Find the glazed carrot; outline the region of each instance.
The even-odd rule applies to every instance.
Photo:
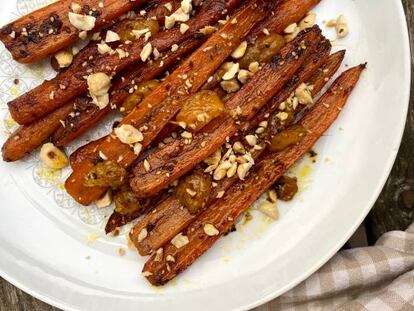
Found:
[[[186,228],[199,214],[193,215],[179,203],[179,201],[173,192],[167,200],[159,205],[154,207],[153,211],[149,213],[136,224],[130,234],[130,238],[141,255],[148,255],[155,251],[167,243],[176,235]],[[323,66],[316,70],[314,74],[308,81],[309,84],[314,85],[312,92],[312,96],[316,96],[326,84],[328,79],[332,77],[338,69],[344,57],[344,52],[339,52],[330,56],[326,61]],[[259,135],[258,145],[263,146],[263,149],[252,152],[252,158],[256,161],[261,154],[266,151],[267,144],[262,143],[269,139],[269,135],[274,135],[282,130],[286,127],[283,123],[270,122],[269,126],[263,134]],[[223,191],[227,191],[232,185],[239,180],[236,176],[231,178],[226,178],[217,182],[217,186],[214,188],[209,201],[205,208],[206,209],[217,200],[217,194]],[[144,228],[149,233],[145,239],[138,240],[138,235]],[[299,114],[303,110],[298,107],[295,115]],[[312,67],[312,62],[308,62],[308,66]],[[305,67],[303,71],[308,71]],[[267,119],[278,120],[272,118]]]
[[[257,22],[264,18],[267,5],[267,1],[253,0],[241,8],[231,19],[237,21],[237,23],[230,22],[226,24],[214,34],[176,70],[148,97],[122,121],[121,125],[130,124],[137,128],[147,125],[151,120],[158,120],[157,124],[153,123],[152,127],[147,126],[148,130],[142,132],[144,138],[141,143],[144,148],[148,147],[162,129],[174,115],[169,106],[174,101],[181,102],[182,96],[196,92],[240,43],[242,39]],[[85,162],[80,169],[75,170],[66,182],[66,189],[71,196],[81,204],[88,205],[97,200],[105,192],[104,188],[95,187],[93,188],[84,186],[85,177],[93,166],[93,162]],[[108,136],[106,140],[100,145],[99,149],[107,158],[117,162],[118,164],[126,167],[132,164],[137,158],[130,146],[122,143],[116,137]],[[185,80],[191,80],[191,87],[186,86]],[[166,117],[159,120],[159,115]]]
[[[281,50],[280,54],[267,64],[249,80],[249,82],[226,103],[226,108],[230,115],[224,115],[214,120],[201,131],[194,136],[191,143],[185,143],[184,139],[179,139],[164,147],[157,150],[146,159],[150,169],[144,167],[144,163],[139,163],[134,169],[134,176],[130,182],[131,187],[138,197],[148,197],[167,187],[173,182],[188,172],[220,147],[227,139],[235,134],[240,127],[240,123],[251,119],[266,102],[279,92],[282,88],[297,71],[314,50],[321,39],[321,32],[318,26],[301,31],[296,39],[289,43]]]
[[[255,39],[261,33],[263,28],[267,28],[269,32],[282,34],[285,28],[291,24],[296,23],[302,19],[308,12],[320,2],[320,0],[303,0],[299,1],[295,0],[284,0],[273,12],[273,18],[269,18],[265,20],[253,30],[251,34],[249,34],[248,40],[251,41]]]
[[[43,142],[53,134],[52,141],[59,147],[63,147],[84,133],[112,111],[109,106],[101,110],[85,96],[78,98],[59,109],[54,111],[45,117],[31,124],[22,126],[14,136],[9,139],[3,149],[5,158],[9,161],[14,161],[19,160],[37,148]],[[133,79],[136,83],[153,79],[163,72],[181,57],[197,47],[202,43],[202,38],[194,38],[183,43],[177,51],[167,53],[163,59],[152,63],[146,63],[133,69],[122,75],[114,84],[111,90],[111,104],[118,107],[129,94],[129,89],[134,86],[130,83]],[[36,135],[32,135],[35,131]]]
[[[19,62],[27,64],[32,63],[52,54],[70,45],[79,39],[79,30],[71,24],[69,17],[73,0],[60,0],[27,15],[3,27],[0,31],[0,39],[11,53],[14,59]],[[142,4],[144,0],[82,0],[82,14],[91,15],[96,18],[94,30],[101,28],[109,24],[115,19]],[[103,6],[98,4],[103,2]]]
[[[111,103],[117,105],[122,103],[129,94],[129,89],[133,86],[129,83],[133,80],[137,83],[142,79],[138,76],[147,73],[151,73],[158,69],[155,69],[161,61],[157,61],[150,65],[144,65],[144,66],[130,71],[124,74],[113,87],[111,92]],[[102,143],[104,139],[98,139],[98,140],[90,142],[76,150],[71,156],[71,165],[74,170],[76,170],[78,165],[87,159],[92,160],[98,156],[98,146]],[[183,55],[184,55],[199,43],[203,38],[195,38],[187,41],[182,44],[177,51],[168,53],[169,56],[163,58],[162,63],[163,61],[163,68],[167,67]],[[78,136],[77,132],[79,128],[76,123],[71,129],[61,128],[53,134],[52,141],[58,146],[62,147]],[[85,113],[83,120],[90,122],[92,118],[95,119],[99,113],[92,116],[92,113]],[[171,130],[166,128],[165,138],[170,135]],[[91,124],[85,124],[82,126],[89,128]],[[65,131],[70,131],[70,135],[64,135]],[[151,79],[151,76],[147,76],[146,79]]]
[[[73,127],[67,127],[64,129],[60,128],[54,135],[53,139],[58,146],[62,146],[68,143],[73,138],[77,137],[76,131],[79,126]],[[129,93],[128,94],[129,86],[123,85],[128,83],[124,82],[121,86],[117,86],[116,89],[121,89],[118,91],[111,91],[111,103],[116,104],[125,100]],[[288,26],[292,20],[290,14],[286,18],[283,16],[277,15],[277,20],[275,19],[272,21],[276,24],[275,29],[283,28]],[[101,120],[101,115],[106,114],[102,111],[99,113],[90,112],[91,118],[85,117],[85,122],[82,122],[86,128],[91,124],[93,125],[93,120]],[[61,139],[60,136],[62,136],[64,132],[68,132],[69,131],[74,131],[73,136],[69,133],[70,138],[66,139],[65,138]],[[169,136],[170,129],[164,128],[165,135],[159,134],[163,137],[156,137],[161,142],[164,136]],[[292,6],[302,12],[303,8],[298,8],[296,3],[295,5],[292,0],[288,2],[292,4]],[[127,74],[122,76],[127,81],[134,79]],[[215,89],[216,93],[224,92],[220,86],[219,88]],[[309,4],[305,1],[303,4],[305,8],[309,8]],[[91,144],[84,145],[80,148],[89,148]],[[273,9],[271,14],[277,14],[277,10]],[[186,43],[183,43],[180,47],[180,51]],[[281,10],[286,11],[285,4]],[[192,39],[188,41],[196,40],[197,39]],[[203,87],[203,89],[207,84],[207,82]],[[269,17],[265,20],[268,21]],[[269,26],[268,22],[266,26]]]
[[[49,138],[52,133],[61,125],[61,121],[70,113],[74,110],[74,105],[72,104],[63,107],[57,110],[52,114],[33,124],[21,126],[11,135],[5,143],[2,148],[3,157],[4,161],[10,162],[20,160],[33,151]]]
[[[219,193],[228,189],[239,179],[235,176],[231,178],[226,178],[217,182],[217,186],[213,188],[208,202],[205,207],[195,214],[191,214],[180,202],[175,193],[171,193],[166,199],[159,204],[154,206],[152,210],[134,226],[130,233],[130,239],[134,244],[140,255],[144,256],[152,253],[167,243],[175,236],[183,230],[205,209],[215,202]],[[267,132],[257,141],[259,145],[263,146],[263,149],[252,152],[251,157],[256,160],[265,150]],[[145,239],[139,239],[140,234],[144,229],[148,234]]]
[[[260,195],[264,192],[298,160],[309,150],[337,118],[355,86],[365,65],[362,65],[351,69],[341,75],[331,87],[299,123],[307,130],[308,134],[297,144],[276,154],[267,154],[256,166],[254,170],[245,181],[240,181],[228,190],[225,195],[197,218],[182,234],[187,237],[188,242],[178,248],[171,243],[164,247],[163,251],[153,255],[144,266],[143,272],[151,284],[159,286],[165,284],[187,268],[204,253],[224,234],[234,225],[234,221],[257,200]],[[213,233],[205,229],[207,225],[214,229]]]
[[[86,92],[88,87],[85,78],[91,73],[104,73],[112,76],[137,63],[141,62],[141,53],[144,47],[150,43],[153,50],[157,49],[161,54],[171,49],[173,45],[178,44],[178,45],[197,34],[199,30],[211,24],[214,24],[230,10],[239,4],[240,0],[209,0],[203,6],[200,12],[186,23],[190,27],[183,35],[178,26],[154,35],[147,43],[144,37],[129,44],[122,44],[118,47],[128,56],[123,58],[119,57],[118,53],[100,54],[96,46],[87,49],[88,53],[83,54],[81,58],[77,58],[72,65],[66,70],[60,73],[53,79],[44,83],[16,99],[8,103],[9,110],[14,120],[20,124],[26,124],[31,123],[65,104],[74,98]]]
[[[190,39],[181,44],[178,50],[174,52],[170,51],[162,58],[152,63],[147,63],[140,65],[133,69],[121,74],[119,78],[114,83],[110,91],[110,100],[111,106],[108,106],[101,110],[89,100],[89,109],[80,111],[74,116],[67,117],[64,121],[65,127],[61,127],[53,134],[52,141],[58,146],[64,146],[89,130],[110,113],[114,107],[119,108],[130,94],[130,90],[140,83],[146,81],[154,79],[166,71],[169,67],[173,66],[176,62],[202,44],[204,37]]]

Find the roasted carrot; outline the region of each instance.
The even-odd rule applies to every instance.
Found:
[[[21,126],[11,135],[5,143],[2,148],[3,157],[4,161],[10,162],[19,160],[23,158],[41,145],[44,141],[48,139],[53,132],[61,125],[61,120],[74,110],[73,104],[62,107],[52,114],[33,124]]]
[[[137,83],[154,78],[171,66],[173,62],[193,49],[197,46],[202,43],[202,36],[190,39],[180,45],[179,49],[175,52],[170,51],[162,55],[162,59],[153,62],[141,64],[118,74],[109,93],[111,106],[108,106],[101,110],[89,100],[89,105],[81,111],[77,111],[76,115],[67,117],[64,121],[65,125],[61,127],[53,134],[52,141],[58,146],[63,147],[89,130],[112,111],[111,107],[119,106],[129,94],[129,90],[134,86],[132,83]],[[153,0],[147,9],[154,8],[147,13],[147,18],[155,18],[163,23],[163,19],[170,11],[164,4],[169,3],[172,11],[176,10],[180,5],[180,1],[176,0],[172,1],[168,0]],[[112,30],[117,33],[121,31],[124,26],[124,21],[114,25]],[[79,98],[87,98],[85,95]]]
[[[31,124],[22,126],[11,135],[2,148],[4,161],[15,161],[20,160],[38,147],[53,134],[52,140],[57,146],[62,147],[85,132],[97,122],[107,115],[111,110],[110,108],[101,110],[97,109],[96,105],[90,103],[90,99],[86,97],[78,97],[73,103],[69,103],[41,119]],[[145,64],[137,69],[131,70],[125,75],[128,78],[119,79],[119,83],[115,84],[112,90],[117,93],[112,97],[115,105],[122,102],[128,92],[128,83],[134,79],[138,82],[154,78],[160,73],[170,66],[180,56],[198,44],[199,39],[192,39],[182,45],[178,51],[169,53],[170,55],[165,58],[161,67],[157,61],[151,64]]]
[[[221,200],[219,200],[203,213],[181,234],[186,237],[185,242],[175,246],[171,243],[152,256],[144,266],[143,273],[152,284],[157,286],[165,284],[187,268],[204,253],[224,234],[234,225],[234,221],[250,206],[254,203],[261,194],[265,191],[297,161],[308,151],[337,118],[355,86],[365,65],[361,65],[344,72],[299,123],[309,132],[299,143],[277,154],[270,153],[263,157],[245,181],[241,181],[229,189]],[[216,229],[211,231],[207,227]]]
[[[195,215],[190,214],[190,212],[180,204],[173,192],[166,201],[157,206],[136,224],[131,232],[130,237],[135,246],[141,255],[147,255],[155,251],[167,243],[176,235],[183,230],[196,218],[199,213]],[[329,79],[333,76],[338,69],[344,57],[344,52],[341,51],[331,55],[321,67],[315,71],[314,68],[314,74],[307,82],[315,87],[312,90],[312,96],[316,96],[326,84]],[[258,145],[264,145],[263,149],[255,151],[251,157],[256,161],[261,154],[266,151],[266,145],[262,142],[270,139],[269,135],[273,135],[281,131],[286,127],[283,123],[270,122],[269,126],[263,134],[259,135]],[[217,199],[217,194],[223,191],[227,191],[238,179],[236,176],[231,178],[226,178],[218,182],[211,195],[208,203],[205,208],[214,203]],[[147,237],[138,241],[138,235],[144,229],[148,231]],[[302,110],[299,106],[295,114],[299,114]],[[312,62],[307,65],[313,67]],[[309,71],[305,67],[303,71]]]
[[[237,23],[230,22],[226,24],[214,34],[176,70],[164,80],[162,84],[122,121],[121,125],[130,124],[137,128],[147,125],[151,120],[158,120],[158,116],[167,116],[152,127],[147,126],[147,131],[142,132],[144,138],[141,143],[144,148],[149,146],[156,136],[174,115],[169,109],[169,105],[174,101],[179,101],[183,95],[196,92],[211,75],[233,51],[252,27],[264,17],[267,6],[266,1],[254,0],[243,6],[231,19],[237,21]],[[71,196],[81,204],[88,205],[95,201],[105,192],[104,188],[93,188],[84,186],[85,177],[93,166],[93,162],[85,161],[81,168],[76,169],[66,182],[66,189]],[[137,157],[129,146],[123,143],[115,137],[108,136],[98,149],[109,159],[116,161],[120,165],[127,167],[133,163]],[[192,84],[190,88],[185,83],[189,78]],[[206,59],[210,60],[207,64]]]
[[[224,115],[214,120],[201,131],[194,136],[191,143],[185,143],[184,139],[179,139],[164,147],[157,150],[146,159],[150,169],[144,167],[144,163],[139,163],[134,170],[134,176],[130,182],[131,187],[139,198],[153,195],[166,187],[189,171],[219,148],[227,139],[235,134],[240,127],[240,123],[251,119],[263,105],[277,93],[283,87],[302,65],[321,39],[321,32],[319,27],[315,26],[301,32],[296,39],[289,43],[281,50],[280,54],[253,76],[250,81],[225,104],[231,115]]]
[[[135,71],[133,75],[127,73],[121,76],[125,82],[120,85],[120,83],[115,83],[114,89],[119,89],[117,90],[111,90],[111,104],[118,104],[118,102],[122,102],[128,95],[128,92],[130,88],[128,82],[138,75]],[[60,139],[59,137],[65,132],[72,131],[76,132],[79,126],[75,126],[63,128],[59,129],[55,134],[53,139],[58,146],[62,146],[69,142],[73,138],[65,139],[66,138]],[[85,128],[94,123],[93,120],[100,119],[104,112],[96,113],[90,112],[91,117],[85,117],[83,124],[84,124]],[[278,25],[288,26],[288,23],[290,23],[290,17],[284,21],[283,16],[279,16],[281,17],[274,21]],[[191,45],[190,41],[200,40],[201,42],[201,38],[196,38],[189,40],[190,42],[182,44],[177,52],[178,54],[182,49],[186,49],[186,45]],[[170,130],[166,128],[163,131],[167,133],[167,135],[161,135],[156,139],[162,140],[164,136],[169,136]],[[79,135],[75,133],[68,135],[75,138]],[[88,144],[80,148],[90,148],[91,144]],[[275,14],[273,13],[277,10],[275,8],[271,14]],[[216,92],[222,91],[220,87]],[[164,59],[164,64],[167,60]],[[285,7],[283,10],[286,11]]]
[[[77,98],[73,103],[69,103],[51,113],[47,116],[31,124],[22,126],[8,139],[3,148],[3,155],[6,161],[14,161],[19,160],[34,150],[53,134],[52,140],[59,148],[64,146],[84,133],[112,111],[109,106],[101,110],[89,100],[87,96]],[[116,81],[112,89],[111,104],[117,106],[122,103],[126,96],[128,96],[132,79],[137,83],[155,78],[173,64],[177,59],[190,51],[201,43],[201,39],[190,39],[189,41],[182,44],[177,52],[171,52],[162,60],[149,64],[144,64],[138,68],[129,71]]]
[[[216,187],[213,188],[208,202],[205,207],[195,214],[191,214],[180,202],[175,193],[171,193],[166,199],[159,204],[154,206],[152,210],[134,226],[130,233],[130,239],[134,244],[140,255],[144,256],[152,253],[167,243],[176,235],[186,228],[201,212],[216,201],[219,193],[228,189],[239,179],[235,176],[231,178],[226,178],[218,182]],[[252,152],[251,156],[255,160],[264,152],[265,148]],[[143,230],[147,231],[147,236],[143,239],[138,238]],[[259,145],[265,145],[265,134],[258,142]]]
[[[0,39],[11,53],[14,59],[21,63],[32,63],[65,48],[75,42],[79,37],[79,30],[71,24],[69,17],[73,0],[60,0],[27,15],[3,27],[0,31]],[[84,0],[82,3],[82,14],[91,15],[96,18],[94,30],[101,28],[109,24],[115,19],[142,4],[144,0]],[[103,2],[103,6],[98,4]]]
[[[214,24],[238,4],[241,0],[209,0],[195,17],[191,18],[187,23],[189,29],[183,34],[178,27],[173,28],[159,33],[146,42],[144,37],[129,44],[121,44],[118,48],[122,50],[127,57],[120,58],[118,53],[100,54],[97,47],[90,48],[90,55],[85,54],[82,59],[78,59],[73,63],[71,67],[57,75],[57,77],[44,83],[16,99],[8,103],[9,110],[14,120],[20,124],[26,124],[31,123],[43,116],[60,107],[77,96],[86,92],[88,88],[86,78],[91,73],[104,73],[111,76],[137,63],[141,62],[141,53],[144,47],[150,43],[153,50],[158,50],[161,54],[170,49],[173,45],[181,43],[198,34],[199,30],[211,24]]]
[[[160,59],[151,63],[147,63],[140,65],[124,73],[121,73],[114,83],[110,91],[110,100],[111,106],[108,106],[101,110],[89,100],[89,109],[81,111],[74,116],[67,117],[64,121],[65,125],[59,128],[53,135],[52,141],[58,146],[64,146],[92,128],[112,111],[111,107],[120,107],[125,100],[130,95],[130,91],[136,85],[142,82],[157,78],[161,74],[165,72],[168,68],[172,66],[180,59],[202,44],[204,37],[190,39],[181,44],[178,50],[174,52],[170,51]]]
[[[274,18],[269,18],[265,20],[252,31],[248,38],[249,42],[253,40],[261,33],[263,28],[266,28],[269,32],[282,34],[285,28],[292,23],[296,23],[302,19],[308,12],[320,2],[320,0],[303,0],[299,1],[295,0],[284,0],[272,13]]]

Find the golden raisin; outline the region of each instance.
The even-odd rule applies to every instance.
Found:
[[[125,186],[115,193],[114,199],[115,203],[115,211],[120,214],[125,215],[132,213],[136,211],[144,208],[148,206],[150,200],[144,199],[145,200],[140,200],[136,197],[134,193],[129,187]]]
[[[202,208],[203,208],[208,201],[211,193],[212,187],[212,180],[210,175],[205,174],[201,171],[196,171],[196,172],[186,177],[181,180],[176,188],[176,194],[179,201],[182,205],[186,207],[191,214],[195,214]]]
[[[156,80],[151,80],[139,84],[134,92],[127,97],[123,103],[120,109],[120,110],[123,115],[127,115],[144,99],[148,96],[158,87],[160,83]]]
[[[201,129],[214,119],[219,116],[223,113],[225,108],[223,103],[217,93],[213,91],[204,90],[190,96],[185,102],[183,107],[176,117],[176,121],[180,124],[185,124],[189,130],[196,132]]]
[[[278,152],[283,150],[301,141],[306,135],[307,134],[306,129],[299,125],[294,125],[279,133],[272,137],[270,145],[270,151],[274,152]]]
[[[139,32],[148,29],[148,32],[151,32],[152,36],[158,33],[160,28],[159,24],[157,20],[149,19],[138,19],[136,20],[132,20],[126,23],[118,32],[118,33],[120,37],[123,42],[128,41],[135,41],[138,37],[139,36]],[[142,34],[141,37],[144,37],[145,34]],[[133,32],[136,31],[135,33]]]
[[[86,177],[85,183],[84,183],[86,187],[110,187],[115,189],[118,188],[124,184],[126,180],[127,174],[126,169],[114,162],[110,161],[105,161],[97,164],[92,168]]]
[[[277,196],[277,198],[283,201],[288,201],[292,200],[298,191],[297,179],[293,177],[286,176],[282,176],[276,183],[276,187],[275,188]]]
[[[254,62],[265,63],[270,61],[274,56],[278,54],[281,48],[285,45],[285,41],[284,37],[278,34],[271,33],[271,34],[259,37],[253,45],[249,45],[244,56],[240,61],[240,66],[244,69],[248,69],[250,64]]]

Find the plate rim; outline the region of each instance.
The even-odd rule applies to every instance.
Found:
[[[274,299],[293,288],[305,280],[326,263],[329,259],[333,257],[344,244],[348,240],[363,221],[377,200],[388,178],[395,163],[405,130],[410,103],[411,86],[412,74],[411,51],[414,47],[410,47],[409,30],[405,12],[401,0],[394,0],[398,14],[401,18],[399,20],[399,27],[401,31],[401,36],[405,37],[402,43],[402,50],[405,55],[403,62],[407,64],[407,79],[403,85],[402,90],[402,95],[405,99],[406,104],[402,115],[405,116],[405,120],[399,124],[399,129],[394,131],[397,138],[392,147],[397,151],[389,155],[389,158],[375,189],[373,189],[370,200],[362,211],[359,218],[343,237],[344,238],[338,240],[337,245],[321,259],[310,269],[305,273],[301,275],[276,291],[263,297],[249,304],[246,304],[230,310],[237,311],[246,311],[262,305]],[[86,309],[76,307],[72,305],[49,296],[45,294],[39,293],[35,290],[18,281],[10,275],[0,266],[0,276],[9,283],[18,288],[27,294],[54,307],[64,310],[75,311],[82,311]]]
[[[408,25],[403,5],[400,0],[394,0],[394,3],[396,3],[399,15],[404,18],[399,19],[402,34],[405,38],[403,42],[403,52],[406,54],[404,60],[408,65],[408,78],[405,82],[405,100],[406,104],[403,113],[405,120],[400,124],[400,128],[395,132],[399,134],[395,146],[392,147],[396,149],[396,153],[390,154],[386,168],[383,171],[382,177],[379,181],[376,189],[372,191],[371,199],[361,214],[360,218],[356,220],[354,226],[350,228],[345,236],[337,243],[336,247],[317,263],[306,273],[292,281],[276,292],[265,297],[260,300],[233,310],[234,311],[246,311],[260,306],[269,302],[292,289],[308,278],[317,271],[335,255],[340,249],[351,237],[362,223],[374,205],[382,191],[388,179],[393,168],[399,152],[405,131],[410,104],[410,98],[411,94],[414,90],[411,90],[412,70],[413,65],[411,62],[411,51],[414,47],[410,47],[410,41]]]

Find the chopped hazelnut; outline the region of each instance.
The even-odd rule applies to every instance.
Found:
[[[180,233],[174,237],[171,241],[171,244],[175,246],[178,250],[179,249],[183,247],[189,243],[189,240],[187,236],[185,236],[181,233]]]
[[[73,60],[73,54],[69,51],[63,50],[61,51],[60,51],[54,56],[58,63],[60,68],[66,68],[68,67],[72,64]]]
[[[61,169],[67,166],[68,164],[68,159],[66,155],[59,149],[54,145],[51,143],[47,143],[42,146],[42,147],[40,151],[40,158],[43,164],[48,167],[52,169]]]
[[[95,27],[96,19],[95,17],[88,15],[83,15],[71,12],[69,12],[69,20],[72,25],[76,28],[81,31],[89,31],[93,29]]]
[[[204,232],[209,236],[216,236],[220,234],[218,233],[220,233],[218,229],[211,224],[205,224],[203,230],[204,228]]]

